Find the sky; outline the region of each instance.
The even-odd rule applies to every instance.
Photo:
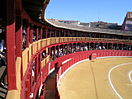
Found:
[[[77,20],[81,22],[90,22],[101,21],[113,23],[118,23],[120,26],[123,22],[127,12],[132,12],[132,0],[50,0],[50,2],[46,10],[46,18],[52,19],[69,20]]]

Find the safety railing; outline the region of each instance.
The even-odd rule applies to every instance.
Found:
[[[55,60],[59,63],[57,64],[61,64],[62,65],[57,66],[60,67],[58,73],[57,81],[58,83],[60,79],[65,72],[65,71],[76,63],[83,60],[88,59],[90,60],[91,59],[91,55],[94,53],[96,54],[96,58],[103,57],[113,57],[117,56],[120,57],[118,56],[122,57],[126,56],[127,57],[132,57],[132,51],[125,51],[117,50],[119,51],[115,50],[93,50],[89,51],[85,51],[73,53],[69,55],[64,56],[57,59]],[[60,58],[64,58],[65,56],[65,60],[69,59],[71,59],[63,64],[60,63],[63,63],[64,60]]]
[[[25,73],[28,67],[27,67],[29,60],[29,48],[26,48],[22,53],[22,69],[23,73],[22,73],[24,77],[24,75]]]
[[[31,69],[31,67],[28,68],[30,62],[31,63],[33,61],[31,60],[41,49],[46,48],[46,52],[48,52],[48,46],[52,45],[53,44],[61,43],[65,42],[69,43],[68,42],[93,42],[93,41],[100,42],[102,41],[108,43],[106,42],[122,43],[124,42],[125,44],[125,42],[130,43],[132,42],[131,40],[117,40],[107,39],[97,38],[81,37],[54,37],[52,38],[44,39],[34,42],[28,46],[30,47],[28,48],[26,48],[22,53],[22,62],[21,60],[22,66],[22,71],[23,71],[22,73],[23,77],[26,73],[27,69],[28,69],[28,73],[29,71],[32,72]],[[53,65],[56,65],[54,64],[52,64],[52,66],[51,67],[49,67],[47,67],[50,65],[47,65],[50,60],[50,55],[47,56],[47,57],[40,61],[41,68],[45,69],[43,70],[44,74],[41,74],[43,79],[46,79],[47,76],[49,71],[48,70],[49,68],[52,69],[50,68],[52,67],[53,68]],[[29,86],[31,87],[29,83],[29,81],[25,81],[23,84],[24,87]],[[75,60],[74,58],[74,62],[72,60],[72,64],[73,63],[83,59],[82,57],[78,57],[77,57],[75,58],[79,60]],[[38,86],[37,83],[32,87],[37,86]],[[85,54],[86,57],[90,57],[89,56]],[[68,65],[65,67],[64,67],[66,70]],[[32,74],[27,74],[28,75],[27,77]],[[102,55],[103,57],[103,52],[100,56]],[[40,82],[40,78],[38,78],[39,80]],[[26,86],[24,85],[27,84]],[[111,51],[110,53],[112,53]],[[82,56],[82,54],[80,55]],[[58,57],[57,59],[59,59]],[[64,69],[63,71],[65,71]],[[30,90],[29,88],[28,90]],[[116,53],[115,54],[116,56]],[[28,94],[29,96],[29,93]]]
[[[50,55],[49,55],[41,61],[41,68],[42,68],[48,63],[50,59]]]

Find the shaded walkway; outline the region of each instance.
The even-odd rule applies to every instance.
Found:
[[[58,72],[55,71],[49,75],[45,83],[46,84],[45,91],[46,95],[45,93],[45,99],[56,99],[55,96],[56,92],[55,94],[56,90],[56,73]]]

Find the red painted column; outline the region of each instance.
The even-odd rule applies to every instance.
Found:
[[[16,57],[21,57],[22,55],[22,38],[23,40],[22,31],[22,18],[19,16],[17,16],[16,19],[16,30],[15,28],[16,32],[16,39],[15,37],[16,41]]]
[[[39,75],[40,71],[40,65],[41,59],[40,61],[41,57],[40,59],[41,55],[39,54],[35,59],[35,67],[36,65],[35,70],[35,80],[37,81],[39,79],[37,79]]]
[[[60,46],[59,44],[58,47],[58,51],[57,49],[58,57],[61,57],[59,56],[60,50],[59,52]]]
[[[56,38],[57,36],[57,31],[58,30],[54,29],[55,35]],[[57,39],[55,39],[55,42],[57,42]]]
[[[15,61],[16,63],[15,56],[15,48],[16,50],[15,41],[15,0],[7,0],[6,5],[7,3],[6,7],[7,13],[6,12],[7,16],[6,19],[7,19],[6,34],[7,50],[7,65],[8,81],[8,90],[11,90],[16,89],[16,66]]]
[[[76,37],[75,34],[77,32],[73,31],[72,32],[72,37]]]
[[[57,37],[57,29],[55,29],[55,37]]]
[[[85,34],[87,35],[84,37],[88,37],[88,33],[86,32]]]
[[[122,45],[122,51],[123,49],[123,43]]]
[[[33,41],[33,28],[34,27],[30,28],[29,37],[29,39],[30,45]],[[31,26],[30,25],[30,27],[31,27]]]
[[[38,57],[38,74],[40,74],[41,68],[41,54],[39,54]]]
[[[26,37],[26,47],[29,47],[29,43],[30,41],[29,36],[30,32],[30,28],[29,24],[28,24]]]
[[[112,51],[113,49],[113,42],[112,44]]]
[[[48,38],[48,28],[46,26],[46,38]]]
[[[54,49],[53,48],[54,52],[54,61],[56,58],[56,52],[55,54],[56,50],[56,46],[53,47]]]
[[[51,31],[49,27],[48,31],[48,35],[49,39],[51,36],[51,32],[49,31]]]
[[[108,51],[108,43],[106,43],[106,48]]]
[[[40,40],[43,39],[43,28],[41,26],[40,31]],[[42,49],[42,42],[40,46],[41,46]]]
[[[90,46],[90,42],[88,42],[88,49],[91,50]]]
[[[79,51],[81,51],[81,43],[79,43]]]
[[[79,37],[79,32],[77,32],[77,37]]]
[[[53,37],[53,33],[52,35],[53,29],[51,27],[50,32],[50,37]]]
[[[62,51],[64,57],[64,43],[62,46]]]
[[[59,37],[61,37],[61,30],[59,30]]]
[[[39,31],[37,26],[36,33],[36,41],[38,41],[38,31]]]
[[[73,42],[74,32],[75,31],[71,31],[72,39]]]
[[[96,32],[94,35],[94,38],[96,38]]]
[[[43,32],[43,28],[41,28],[40,31],[40,39],[42,39]]]
[[[70,37],[70,31],[68,31],[68,37]]]
[[[75,52],[77,52],[77,43],[75,43]]]
[[[52,54],[51,53],[51,47],[49,47],[48,51],[48,55]]]
[[[118,42],[117,44],[117,49],[118,47]]]
[[[35,81],[37,81],[38,71],[38,55],[35,59]]]
[[[85,33],[85,40],[86,42],[87,33]]]

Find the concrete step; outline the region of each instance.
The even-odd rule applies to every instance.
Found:
[[[5,72],[7,75],[6,71],[6,66],[1,66],[0,69],[0,99],[5,99],[7,94],[7,76],[8,75],[3,76]],[[3,77],[3,78],[2,79],[2,77]]]
[[[0,87],[0,99],[5,99],[7,94],[7,85],[2,86],[1,84]]]

